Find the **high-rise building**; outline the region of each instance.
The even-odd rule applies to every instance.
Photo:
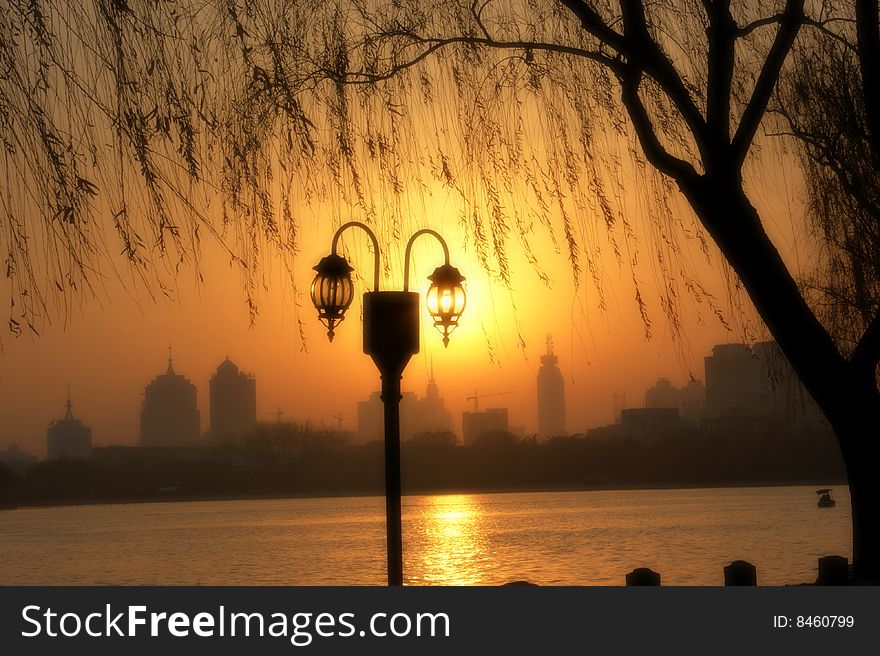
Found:
[[[760,363],[751,348],[747,344],[734,343],[714,346],[712,350],[712,355],[705,357],[706,397],[705,413],[709,419],[728,416],[745,417],[751,418],[766,415],[766,379],[762,379]]]
[[[509,423],[508,410],[504,408],[490,408],[484,411],[462,412],[462,429],[463,441],[466,446],[472,445],[479,437],[488,433],[509,432]]]
[[[425,396],[418,400],[415,416],[412,423],[413,435],[421,433],[454,432],[454,420],[451,412],[446,408],[433,375],[433,369],[426,388]]]
[[[257,418],[256,403],[256,384],[253,376],[241,371],[227,356],[217,369],[209,383],[210,403],[210,438],[216,442],[223,442],[239,440],[251,434],[256,427]]]
[[[358,401],[357,406],[357,440],[362,443],[384,440],[384,408],[380,392],[374,391],[366,400]],[[410,429],[410,419],[415,414],[414,407],[417,402],[417,396],[412,392],[402,392],[399,404],[400,435],[402,442],[413,436]]]
[[[91,457],[91,428],[84,425],[81,421],[74,418],[72,411],[73,405],[68,395],[66,406],[66,412],[64,418],[50,423],[47,430],[47,459],[51,460],[64,458],[87,459]]]
[[[710,426],[721,427],[735,422],[765,425],[770,422],[794,431],[827,431],[827,424],[818,407],[807,392],[776,343],[771,341],[756,343],[753,348],[743,344],[729,344],[714,346],[711,356],[705,357],[706,396],[704,423]]]
[[[145,447],[183,447],[197,444],[200,433],[200,417],[197,405],[197,389],[186,377],[174,372],[170,349],[166,373],[155,378],[145,389],[140,418],[140,446]]]
[[[654,386],[645,392],[645,409],[674,408],[678,410],[681,418],[691,424],[699,425],[702,419],[706,396],[705,388],[702,382],[692,378],[686,386],[680,388],[673,386],[668,378],[660,378]]]
[[[419,399],[414,392],[403,392],[399,407],[401,440],[406,440],[423,433],[454,432],[454,423],[452,415],[446,407],[432,373],[427,386],[425,396]],[[374,391],[367,400],[358,402],[357,412],[358,416],[358,438],[360,442],[366,442],[384,439],[384,411],[380,393]]]
[[[566,435],[565,402],[565,389],[563,376],[558,366],[558,358],[553,351],[552,337],[547,337],[547,353],[541,357],[541,365],[537,375],[538,427],[538,437],[545,438]]]

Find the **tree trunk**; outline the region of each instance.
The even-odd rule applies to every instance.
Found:
[[[858,382],[858,387],[845,395],[841,400],[842,412],[835,415],[832,424],[840,445],[847,471],[852,510],[853,550],[854,573],[856,581],[876,584],[880,582],[880,479],[877,475],[877,468],[880,462],[880,395],[873,380],[867,378]]]
[[[871,463],[846,458],[852,511],[853,552],[854,576],[857,582],[868,583],[876,585],[880,583],[880,519],[877,514],[880,507],[880,482],[876,478],[876,473],[869,470],[877,468],[869,465],[877,462],[877,454],[873,452]]]
[[[873,371],[861,373],[841,356],[830,336],[805,301],[788,269],[764,230],[758,214],[746,196],[738,178],[727,171],[715,176],[705,175],[693,180],[679,180],[680,188],[743,284],[759,314],[796,373],[833,426],[846,466],[852,503],[853,553],[856,575],[859,580],[880,581],[880,479],[876,471],[880,461],[880,397]]]

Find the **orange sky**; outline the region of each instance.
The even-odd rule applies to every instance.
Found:
[[[190,275],[181,276],[177,302],[154,302],[141,293],[133,298],[111,284],[104,299],[88,301],[67,323],[57,322],[38,337],[6,338],[0,360],[0,449],[11,443],[38,455],[45,455],[45,429],[50,421],[62,417],[67,383],[71,387],[75,415],[93,428],[94,445],[137,443],[138,415],[144,385],[165,369],[169,341],[173,345],[175,368],[197,385],[203,432],[208,428],[208,379],[225,355],[257,377],[258,419],[269,421],[279,406],[287,419],[337,425],[332,415],[342,415],[345,429],[356,429],[356,402],[378,388],[378,375],[370,359],[361,352],[360,292],[330,345],[307,296],[313,265],[327,252],[338,221],[361,218],[354,212],[337,218],[316,210],[302,219],[302,248],[295,265],[300,308],[285,277],[270,271],[268,288],[260,296],[260,316],[250,328],[241,279],[212,245],[206,244],[203,267],[206,283],[196,288]],[[440,390],[460,429],[460,412],[470,406],[464,399],[476,390],[481,393],[512,392],[484,402],[484,406],[508,406],[512,425],[536,431],[535,377],[547,334],[552,334],[566,383],[567,423],[572,433],[612,421],[612,394],[625,393],[628,406],[640,406],[645,389],[663,375],[682,385],[690,374],[703,378],[703,358],[715,343],[740,340],[740,333],[726,331],[707,308],[682,315],[688,342],[675,345],[657,299],[655,263],[645,242],[638,272],[653,324],[653,338],[648,341],[634,300],[630,269],[617,263],[609,251],[602,256],[603,283],[608,293],[607,309],[599,312],[594,288],[585,282],[576,291],[565,255],[554,252],[547,235],[538,228],[530,242],[553,285],[546,288],[520,252],[512,253],[514,294],[482,270],[458,225],[456,202],[437,193],[426,205],[425,217],[412,217],[410,232],[430,226],[448,237],[452,262],[467,278],[468,306],[447,350],[422,312],[422,353],[413,359],[404,375],[404,389],[423,394],[431,361]],[[768,218],[768,231],[793,264],[801,251],[800,208],[790,198],[798,192],[789,172],[770,167],[754,199]],[[426,276],[443,260],[440,248],[424,236],[414,249],[413,289],[427,289]],[[366,238],[353,229],[342,239],[360,273],[368,277],[372,266]],[[719,267],[699,263],[700,255],[686,252],[723,307],[728,308]],[[403,242],[386,247],[392,277],[383,279],[384,289],[401,288]],[[306,343],[299,341],[296,313],[304,322]]]
[[[743,339],[727,295],[723,266],[707,261],[700,251],[689,210],[678,208],[690,237],[680,237],[681,251],[673,257],[661,244],[669,276],[658,267],[656,218],[644,200],[646,185],[624,161],[617,201],[635,229],[640,261],[635,270],[653,327],[651,340],[646,340],[625,250],[622,265],[612,255],[600,216],[590,216],[590,199],[578,217],[581,242],[591,247],[606,295],[604,311],[586,265],[577,287],[565,254],[557,252],[546,230],[538,224],[527,240],[552,284],[546,287],[524,255],[515,233],[511,238],[512,292],[480,265],[469,237],[458,222],[462,208],[453,194],[424,187],[425,173],[406,190],[409,206],[401,209],[403,241],[383,240],[390,273],[383,280],[383,289],[401,288],[404,239],[420,228],[434,228],[448,238],[452,262],[467,277],[468,305],[447,350],[422,312],[422,353],[411,361],[403,379],[404,390],[423,393],[431,363],[441,392],[460,429],[460,412],[470,406],[464,398],[474,393],[511,392],[484,404],[509,407],[511,424],[536,431],[536,376],[547,333],[552,335],[566,383],[568,429],[574,433],[612,421],[613,394],[624,394],[629,407],[642,404],[644,391],[663,375],[682,385],[690,375],[703,378],[703,358],[714,344]],[[287,419],[337,425],[332,415],[342,415],[345,429],[356,430],[356,402],[378,388],[378,375],[370,359],[361,352],[360,293],[330,345],[307,296],[313,265],[328,252],[335,227],[347,220],[364,220],[362,213],[325,198],[325,205],[296,207],[300,222],[300,251],[295,262],[298,297],[278,266],[265,262],[268,276],[256,324],[250,327],[242,280],[214,244],[205,241],[202,268],[206,284],[196,287],[192,270],[180,273],[176,300],[155,302],[144,292],[132,294],[111,280],[99,299],[89,299],[65,322],[62,316],[39,336],[3,337],[0,355],[0,449],[11,443],[43,456],[47,423],[63,416],[67,385],[71,387],[75,415],[93,428],[93,444],[136,444],[143,386],[165,370],[168,344],[173,344],[175,368],[197,385],[203,432],[208,428],[208,379],[226,355],[257,378],[258,419],[269,421],[279,406]],[[754,162],[750,178],[761,181],[752,194],[777,245],[797,271],[804,245],[800,182],[772,148],[754,149],[764,161]],[[417,94],[407,119],[394,113],[393,120],[403,134],[401,159],[424,169],[432,148],[462,149],[461,135],[436,128],[456,125],[456,104],[426,101]],[[506,129],[518,131],[524,160],[568,162],[544,111],[532,100],[520,105],[499,97],[498,105],[513,118]],[[681,316],[686,342],[676,342],[660,304],[660,287],[683,266],[699,278],[714,295],[736,330],[726,331],[708,306],[697,307],[684,287],[677,290],[684,306]],[[427,289],[426,276],[442,261],[440,247],[423,237],[414,250],[413,289]],[[602,130],[600,120],[593,135],[597,169],[627,154],[613,130]],[[368,279],[372,264],[365,237],[352,230],[343,240],[359,272]],[[387,209],[391,198],[387,180],[364,184],[377,206]],[[391,117],[366,104],[361,118],[387,132]],[[528,197],[514,179],[511,203]],[[7,281],[0,281],[0,299],[8,299]],[[215,212],[218,199],[211,197],[205,206]],[[102,141],[99,119],[92,138]],[[305,341],[300,339],[297,317],[303,322]],[[111,231],[107,239],[110,251],[116,248]],[[125,192],[109,187],[111,198]],[[114,168],[103,180],[116,180]],[[556,225],[556,243],[564,242]]]

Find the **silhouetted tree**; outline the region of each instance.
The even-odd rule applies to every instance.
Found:
[[[13,499],[15,497],[20,480],[20,477],[3,463],[0,463],[0,501],[5,501]]]
[[[484,433],[476,437],[471,444],[471,448],[476,450],[485,449],[499,449],[501,450],[513,448],[520,440],[517,436],[507,431],[501,430],[497,430]]]
[[[783,80],[770,110],[781,117],[782,130],[796,138],[809,191],[810,213],[815,231],[824,238],[817,244],[819,265],[805,285],[811,301],[838,344],[848,352],[854,351],[880,305],[880,158],[880,136],[875,138],[871,126],[872,114],[868,107],[868,85],[852,84],[862,76],[860,69],[869,58],[862,56],[854,41],[827,39],[802,39],[795,47],[798,55]],[[877,28],[876,3],[862,3],[874,6],[874,23]],[[873,94],[880,94],[879,84]]]
[[[853,504],[854,560],[859,577],[880,578],[880,483],[875,475],[880,458],[880,394],[877,387],[880,323],[876,302],[853,329],[862,333],[843,342],[823,324],[770,239],[747,191],[744,169],[774,93],[786,94],[781,78],[787,64],[798,67],[800,41],[853,43],[856,53],[847,87],[863,110],[868,138],[877,141],[878,46],[876,1],[862,0],[735,2],[725,0],[464,0],[434,3],[367,0],[189,3],[92,2],[80,5],[21,0],[0,17],[2,133],[9,195],[4,196],[4,237],[17,321],[32,322],[56,299],[95,281],[93,263],[119,247],[142,276],[155,275],[154,258],[164,254],[171,268],[195,254],[200,233],[215,232],[247,274],[250,308],[264,246],[287,254],[296,250],[296,202],[330,201],[357,208],[390,241],[409,214],[406,180],[445,185],[461,196],[462,220],[484,266],[510,285],[508,249],[515,241],[541,274],[528,240],[533,223],[542,224],[565,247],[575,278],[591,281],[603,302],[598,249],[607,243],[634,272],[638,253],[620,189],[635,177],[647,202],[662,286],[661,304],[677,336],[679,306],[688,291],[719,312],[711,297],[677,257],[682,226],[699,240],[706,231],[736,274],[767,327],[835,429],[847,467]],[[91,220],[99,199],[113,219],[107,236]],[[218,190],[223,216],[217,220],[203,190]],[[676,207],[678,192],[692,208],[701,229]],[[645,302],[636,292],[647,332],[650,328]],[[873,167],[856,148],[862,171]],[[595,216],[606,229],[599,239]]]
[[[459,442],[455,434],[449,431],[438,431],[436,432],[424,432],[416,434],[403,442],[408,448],[449,448],[459,446]]]
[[[812,306],[841,353],[836,362],[816,361],[813,366],[819,376],[825,366],[836,372],[817,393],[815,387],[808,387],[834,426],[847,466],[854,510],[854,554],[860,575],[878,579],[878,564],[866,565],[866,558],[880,558],[880,486],[873,482],[880,452],[877,447],[878,416],[877,369],[880,358],[880,67],[880,26],[877,0],[854,0],[852,20],[846,29],[815,38],[803,39],[796,44],[794,63],[780,84],[772,110],[782,118],[782,131],[796,138],[809,191],[810,215],[817,233],[821,235],[815,273],[802,284]]]

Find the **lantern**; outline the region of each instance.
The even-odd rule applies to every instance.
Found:
[[[428,278],[432,283],[427,292],[427,307],[434,320],[434,324],[442,334],[444,346],[448,346],[450,333],[457,327],[459,318],[464,310],[466,302],[466,295],[462,283],[465,279],[457,269],[449,264],[444,264],[436,269]]]
[[[328,328],[327,336],[332,343],[335,326],[343,320],[345,312],[353,301],[353,282],[351,278],[352,268],[345,258],[333,253],[323,258],[313,269],[318,273],[311,284],[311,299],[317,310],[319,318]]]

